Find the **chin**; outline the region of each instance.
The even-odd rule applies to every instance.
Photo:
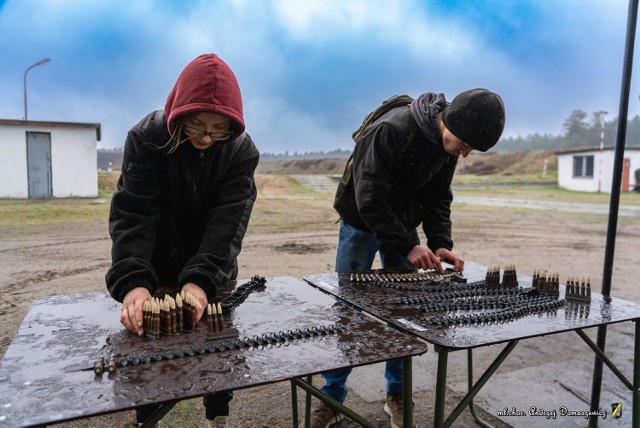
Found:
[[[191,143],[193,147],[199,150],[203,150],[208,148],[212,145],[211,144],[193,143],[193,142]]]

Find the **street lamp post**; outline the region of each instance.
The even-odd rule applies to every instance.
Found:
[[[50,61],[49,57],[44,59],[34,64],[27,68],[24,74],[23,82],[24,86],[24,120],[28,120],[27,99],[27,73],[33,68],[46,63]]]
[[[604,144],[604,116],[609,113],[606,111],[598,111],[596,113],[598,117],[601,126],[600,141],[600,150],[598,166],[598,185],[597,192],[600,193],[601,191],[602,169],[603,156]]]

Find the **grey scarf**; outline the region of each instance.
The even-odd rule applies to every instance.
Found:
[[[428,92],[419,96],[411,103],[410,108],[412,115],[418,126],[428,139],[432,141],[437,141],[439,137],[437,131],[437,114],[441,112],[448,104],[443,93],[438,93]]]

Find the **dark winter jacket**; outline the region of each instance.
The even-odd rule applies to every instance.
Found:
[[[165,110],[151,113],[131,129],[126,140],[121,176],[111,203],[109,230],[112,240],[112,266],[106,274],[107,287],[113,298],[121,302],[127,293],[135,287],[146,287],[153,294],[159,286],[179,287],[191,281],[204,289],[209,299],[215,296],[219,285],[236,276],[237,258],[256,196],[254,173],[260,155],[244,128],[240,93],[231,70],[214,55],[199,57],[183,71],[168,99]],[[226,115],[232,119],[234,134],[228,141],[217,143],[205,150],[197,150],[186,140],[172,153],[165,145],[171,138],[172,123],[168,123],[167,117],[176,118],[176,108],[184,114],[200,111],[208,111]]]
[[[412,232],[421,222],[428,241],[427,245],[433,251],[441,248],[452,249],[450,207],[453,198],[450,186],[458,159],[444,151],[440,135],[429,140],[416,124],[408,107],[399,107],[387,113],[367,128],[354,148],[352,176],[342,196],[334,205],[342,220],[355,227],[372,233],[392,248],[406,256],[417,243]]]

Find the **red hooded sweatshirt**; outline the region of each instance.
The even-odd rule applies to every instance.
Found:
[[[237,275],[237,259],[257,193],[253,174],[259,160],[259,153],[245,129],[240,90],[232,70],[215,54],[206,54],[196,58],[185,67],[167,98],[165,109],[152,112],[130,129],[125,144],[122,173],[111,203],[109,226],[112,242],[112,265],[106,275],[107,288],[115,299],[121,301],[128,292],[136,287],[146,287],[153,294],[161,287],[181,287],[190,281],[204,289],[209,299],[215,297],[218,286]],[[203,111],[224,115],[232,120],[234,133],[227,139],[200,151],[187,142],[170,151],[171,130],[177,118],[183,115]]]
[[[236,77],[230,67],[215,54],[204,54],[197,57],[186,66],[179,76],[167,99],[164,110],[167,117],[167,124],[169,132],[173,135],[173,128],[175,120],[179,117],[190,113],[207,112],[223,115],[233,120],[233,135],[225,142],[232,141],[245,130],[241,93]]]

